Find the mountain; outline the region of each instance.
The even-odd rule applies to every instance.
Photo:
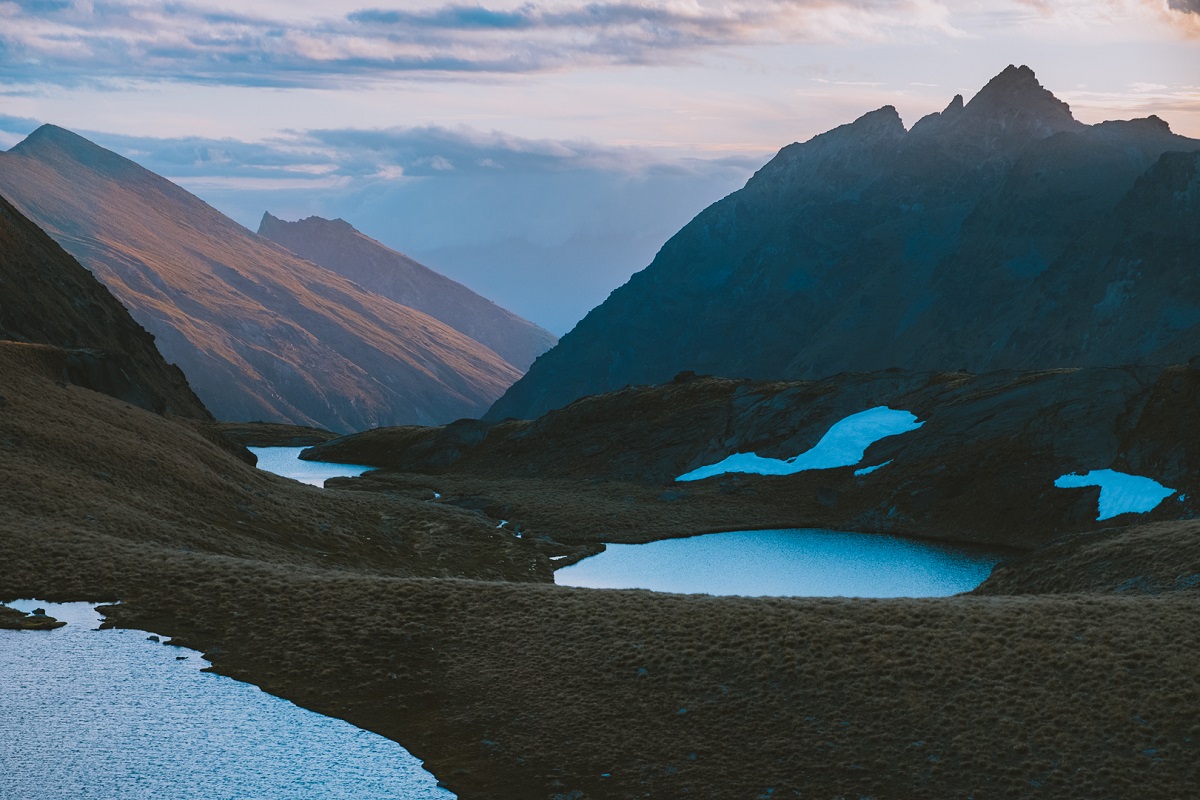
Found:
[[[372,292],[427,314],[488,347],[521,371],[526,370],[536,358],[558,341],[551,333],[497,305],[460,284],[363,234],[342,219],[329,220],[313,216],[292,223],[279,219],[265,212],[257,232],[302,257],[345,277]]]
[[[442,422],[478,414],[521,374],[496,353],[431,317],[377,295],[242,228],[194,196],[161,177],[64,129],[46,124],[0,158],[0,191],[95,275],[156,338],[161,354],[181,367],[204,404],[220,419],[281,421],[347,431],[385,424]]]
[[[1199,353],[1200,292],[1185,254],[1197,243],[1197,214],[1192,195],[1168,187],[1184,185],[1190,157],[1200,141],[1176,135],[1158,117],[1085,126],[1024,67],[1008,67],[966,104],[961,97],[907,129],[890,105],[805,142],[786,147],[741,189],[706,209],[666,243],[651,264],[594,309],[491,408],[485,418],[534,417],[584,396],[635,384],[662,383],[681,371],[761,379],[813,379],[845,371],[1044,368],[1180,361]]]
[[[168,365],[154,346],[154,338],[141,327],[103,285],[45,233],[0,196],[0,340],[61,347],[62,368],[69,381],[110,395],[149,410],[204,420],[212,419],[178,368]]]

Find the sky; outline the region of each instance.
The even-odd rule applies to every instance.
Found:
[[[956,92],[968,98],[1009,63],[1028,65],[1086,123],[1158,114],[1180,133],[1200,138],[1200,0],[739,0],[490,2],[274,0],[0,0],[0,148],[10,147],[45,121],[69,128],[175,181],[252,230],[266,210],[287,220],[314,214],[342,219],[560,335],[649,260],[667,239],[704,207],[738,188],[781,147],[838,126],[885,104],[895,105],[907,125],[945,106]]]

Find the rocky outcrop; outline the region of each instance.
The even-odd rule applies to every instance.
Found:
[[[288,223],[265,212],[257,232],[306,259],[329,269],[370,291],[429,315],[488,347],[521,371],[526,370],[536,358],[558,341],[552,334],[506,310],[462,285],[363,234],[343,219],[329,220],[314,216]]]
[[[44,610],[39,608],[28,614],[4,605],[0,604],[0,629],[17,630],[34,630],[39,631],[52,630],[67,625],[63,621],[47,616]]]
[[[211,418],[178,368],[166,363],[155,347],[154,338],[142,328],[104,286],[44,232],[0,196],[0,340],[50,345],[63,349],[59,371],[64,380],[111,395],[148,410],[201,419]]]
[[[520,373],[493,351],[429,316],[375,294],[248,231],[176,185],[64,129],[46,125],[0,157],[0,192],[77,257],[155,337],[161,354],[181,367],[199,396],[219,419],[287,422],[345,431],[385,424],[444,422],[481,413]]]
[[[680,375],[675,382],[587,397],[533,421],[461,421],[444,427],[380,429],[333,440],[305,451],[304,458],[367,464],[400,473],[418,473],[423,486],[435,486],[448,503],[470,502],[560,541],[640,541],[712,530],[764,527],[814,527],[895,533],[1016,547],[1034,547],[1062,534],[1146,521],[1191,519],[1200,516],[1200,428],[1194,409],[1200,387],[1200,370],[1179,366],[1075,369],[983,374],[884,372],[841,375],[819,381],[761,382]],[[786,460],[813,448],[838,420],[880,405],[913,413],[921,427],[871,444],[861,464],[778,476],[730,473],[693,482],[676,482],[676,477],[739,452]],[[1065,474],[1109,469],[1150,478],[1175,491],[1152,511],[1097,520],[1099,488],[1058,488],[1054,482]],[[352,482],[359,488],[394,489],[390,479],[375,474]]]
[[[966,104],[958,97],[942,112],[925,117],[906,131],[894,108],[885,107],[804,143],[787,146],[738,191],[705,210],[664,245],[654,261],[590,313],[493,406],[486,418],[532,418],[586,395],[668,380],[681,369],[733,377],[808,379],[844,372],[888,369],[984,371],[1186,361],[1200,350],[1200,292],[1184,254],[1196,241],[1197,215],[1192,194],[1177,189],[1200,142],[1173,134],[1158,117],[1088,126],[1078,122],[1026,67],[1008,67]]]
[[[245,447],[307,447],[337,438],[337,434],[318,428],[272,423],[248,422],[246,423],[217,423],[215,427],[222,437],[229,441]]]

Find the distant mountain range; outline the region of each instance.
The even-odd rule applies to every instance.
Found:
[[[259,234],[285,247],[298,255],[349,279],[371,292],[427,314],[488,347],[521,371],[526,370],[536,358],[556,343],[555,335],[506,310],[462,285],[363,234],[343,219],[330,220],[314,216],[290,223],[268,214],[264,214],[258,230]]]
[[[156,338],[162,355],[180,366],[203,403],[220,419],[284,421],[346,431],[381,425],[442,422],[482,413],[522,372],[491,349],[429,315],[372,292],[245,229],[173,183],[64,129],[46,124],[0,158],[0,191],[93,273]]]
[[[178,368],[167,364],[155,348],[153,337],[143,329],[101,283],[32,222],[0,196],[0,341],[57,347],[63,379],[156,412],[204,420],[212,419]]]
[[[1159,117],[1086,126],[1039,83],[1029,67],[1008,67],[965,105],[961,96],[907,129],[889,105],[802,144],[788,145],[740,190],[709,207],[667,242],[652,263],[593,310],[492,407],[486,418],[533,417],[582,397],[634,384],[660,383],[685,370],[730,377],[808,379],[849,371],[1037,368],[1183,362],[1200,353],[1200,279],[1196,271],[1200,235],[1200,141],[1173,134]]]

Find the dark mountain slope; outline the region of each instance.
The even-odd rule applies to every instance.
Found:
[[[1102,364],[1113,351],[1127,353],[1134,360],[1158,363],[1183,362],[1200,354],[1200,274],[1200,152],[1164,154],[1113,209],[1053,265],[1052,272],[1063,276],[1061,283],[1042,279],[1039,288],[1047,300],[1036,310],[1043,315],[1027,321],[1020,329],[1021,339],[1014,339],[1009,350],[1045,353],[1045,358],[1072,358],[1083,364]],[[1040,340],[1032,340],[1035,331],[1041,334]],[[1086,332],[1077,344],[1079,330]]]
[[[427,314],[490,348],[518,369],[524,371],[536,358],[558,341],[552,334],[504,309],[460,284],[361,233],[343,219],[329,220],[315,216],[289,223],[265,212],[258,233],[302,257],[344,276],[370,291]]]
[[[486,417],[533,417],[583,396],[631,384],[663,382],[682,370],[749,378],[817,378],[841,372],[891,368],[991,370],[1137,362],[1156,347],[1143,333],[1147,318],[1124,318],[1107,351],[1088,346],[1088,330],[1072,327],[1061,342],[1049,342],[1041,325],[1060,316],[1067,287],[1089,279],[1079,255],[1095,242],[1097,232],[1121,226],[1122,199],[1165,152],[1200,150],[1200,142],[1173,134],[1159,118],[1084,126],[1024,67],[1008,67],[965,105],[960,98],[906,130],[893,108],[885,107],[802,144],[788,145],[740,190],[705,210],[667,242],[651,264],[594,310],[495,404]],[[1141,256],[1166,275],[1162,252],[1151,248]]]
[[[251,233],[179,187],[129,161],[61,128],[45,125],[0,158],[0,190],[91,270],[156,338],[161,353],[181,366],[197,393],[220,420],[264,419],[314,425],[344,431],[384,424],[445,421],[478,414],[520,373],[490,350],[431,317],[374,294]]]
[[[201,419],[211,418],[178,368],[167,364],[154,346],[154,338],[138,325],[108,290],[46,234],[0,196],[0,340],[52,345],[65,349],[65,368],[72,381],[150,410]]]

